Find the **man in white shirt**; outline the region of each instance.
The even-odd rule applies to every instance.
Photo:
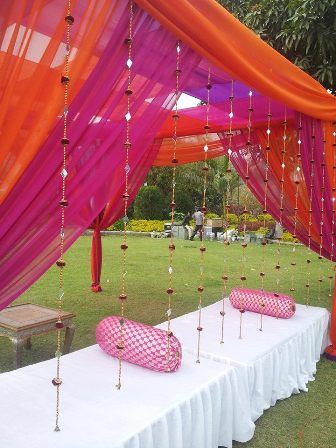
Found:
[[[195,212],[192,216],[192,217],[195,221],[195,228],[193,233],[191,237],[190,238],[192,241],[197,233],[198,231],[200,234],[200,238],[202,241],[203,235],[203,229],[204,219],[204,215],[198,207]]]

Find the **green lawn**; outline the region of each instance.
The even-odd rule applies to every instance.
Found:
[[[309,383],[309,393],[302,393],[289,399],[278,402],[276,406],[266,412],[257,422],[255,435],[252,441],[246,444],[235,443],[234,447],[258,448],[303,447],[314,446],[319,448],[336,447],[336,436],[334,431],[336,394],[334,389],[336,364],[322,359],[319,364],[315,382]],[[102,281],[103,293],[95,294],[90,291],[90,250],[91,238],[81,237],[65,256],[67,266],[64,271],[65,309],[76,313],[76,331],[72,349],[77,350],[95,343],[95,326],[105,316],[118,313],[119,307],[118,299],[120,279],[120,237],[103,237],[104,259]],[[156,324],[165,320],[168,278],[168,241],[141,237],[129,237],[127,282],[128,298],[126,305],[126,316],[132,319],[151,324]],[[174,259],[174,282],[173,317],[196,310],[198,298],[196,291],[199,277],[199,242],[177,241]],[[217,242],[209,242],[206,257],[204,304],[209,304],[219,300],[222,287],[221,278],[224,256],[228,265],[229,287],[240,284],[240,269],[241,247],[237,244],[226,246]],[[53,267],[15,303],[28,302],[56,307],[58,289],[57,270]],[[317,299],[319,262],[315,253],[312,257],[311,269],[312,275],[311,304],[330,308],[331,302],[329,287],[330,263],[323,261],[320,268],[323,275],[320,300]],[[24,366],[51,358],[55,350],[55,334],[33,338],[33,348],[24,352]],[[246,286],[260,288],[259,274],[262,258],[262,246],[252,244],[247,247],[246,271],[247,275]],[[306,263],[307,249],[299,246],[296,253],[297,265],[295,276],[296,290],[295,297],[298,303],[305,303]],[[283,245],[281,249],[280,291],[289,292],[291,272],[292,246]],[[275,263],[276,243],[266,246],[266,272],[265,289],[274,290],[276,277]],[[0,341],[0,373],[12,369],[12,352],[11,343],[3,337]]]

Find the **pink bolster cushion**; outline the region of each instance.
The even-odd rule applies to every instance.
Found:
[[[277,294],[272,292],[243,288],[233,288],[230,294],[230,301],[233,307],[236,308],[254,312],[286,319],[291,317],[294,315],[296,308],[294,300],[292,297],[284,294]]]
[[[168,338],[166,331],[147,325],[130,320],[124,318],[123,329],[123,339],[122,360],[156,371],[165,372],[173,372],[177,370],[181,364],[182,354],[181,345],[178,339],[173,335]],[[114,357],[118,357],[120,349],[116,346],[120,344],[120,317],[116,316],[111,316],[102,320],[96,327],[96,341],[103,351]]]

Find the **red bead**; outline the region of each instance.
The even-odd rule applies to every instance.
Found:
[[[265,246],[267,243],[266,239],[264,239],[261,241],[261,245]]]
[[[223,280],[227,281],[228,280],[228,276],[224,275],[222,277]]]
[[[207,211],[207,207],[206,206],[202,206],[201,211],[204,213],[208,212]]]
[[[171,162],[174,164],[177,164],[178,163],[178,159],[174,158],[173,158]]]
[[[74,21],[74,17],[70,15],[68,15],[65,17],[65,21],[70,25],[73,25]]]
[[[308,259],[306,260],[308,264],[312,262],[310,261],[312,260]]]
[[[226,171],[226,173],[230,173],[233,171],[229,168],[227,168]]]
[[[241,314],[245,313],[245,309],[241,308],[240,307],[239,311]]]
[[[242,276],[239,278],[243,281],[245,281],[246,280],[246,276]]]
[[[120,246],[122,250],[127,250],[128,249],[128,245],[124,243],[122,244],[120,245],[122,246]]]
[[[242,213],[243,214],[249,214],[249,212],[245,207]]]
[[[124,200],[127,200],[129,198],[129,194],[125,192],[124,194],[123,192],[123,196],[122,196]]]
[[[279,296],[279,294],[278,293],[274,293],[274,297],[278,298]]]
[[[68,201],[66,199],[62,198],[59,202],[60,206],[65,207],[69,206],[68,205]]]
[[[172,116],[172,118],[177,120],[178,118],[179,120],[179,114],[178,113],[174,113]]]
[[[56,265],[59,267],[63,268],[66,264],[64,260],[62,259],[60,259],[56,261]]]
[[[68,138],[64,137],[61,139],[61,144],[64,146],[69,144],[70,142],[70,140]]]
[[[245,180],[249,180],[250,177],[249,176],[245,176]]]
[[[169,293],[169,295],[173,294],[173,289],[172,288],[168,288],[166,291],[168,295]]]
[[[225,314],[225,311],[220,311],[220,314],[221,316],[225,316],[226,312]]]
[[[129,37],[124,40],[124,44],[129,46],[129,44],[130,46],[132,42],[132,38]]]
[[[63,76],[65,75],[61,76],[61,83],[65,85],[69,83],[70,82],[70,78],[67,76]]]
[[[318,259],[322,260],[320,259],[324,258],[320,255],[318,257]]]
[[[58,329],[62,329],[64,326],[63,322],[59,320],[59,321],[56,322],[55,327]]]
[[[266,146],[266,151],[270,151],[271,150],[270,146]]]
[[[204,247],[200,247],[200,251],[203,252],[207,251],[206,250],[206,248]]]
[[[247,243],[245,242],[240,245],[244,248],[248,247],[247,246]]]
[[[172,331],[168,331],[167,334],[168,337],[172,337],[173,336],[173,332]]]
[[[274,267],[278,270],[280,269],[280,265],[278,264]]]
[[[175,246],[172,242],[170,245],[169,243],[169,249],[170,251],[174,251],[175,250]]]
[[[176,75],[180,75],[182,73],[181,69],[176,69],[175,72]]]
[[[54,386],[60,386],[62,384],[62,380],[59,378],[53,378],[52,383]]]
[[[200,333],[203,329],[201,326],[198,326],[197,329]]]
[[[292,267],[293,266],[296,266],[296,262],[291,262]]]
[[[206,87],[208,90],[211,90],[212,86],[209,82]]]
[[[295,288],[290,288],[290,291],[293,292],[295,291]]]
[[[125,91],[125,95],[127,96],[131,96],[133,93],[133,91],[129,88],[128,87]]]
[[[210,126],[209,125],[205,125],[204,128],[206,130],[210,130]]]
[[[126,149],[130,149],[131,147],[131,142],[127,140],[124,142],[124,146]]]
[[[123,350],[124,349],[124,345],[120,343],[119,342],[116,346],[117,349],[119,350]]]
[[[127,299],[127,295],[124,293],[123,293],[119,295],[119,299],[122,300],[126,300]]]
[[[263,277],[265,276],[265,273],[264,272],[260,272],[260,276]]]
[[[208,166],[204,166],[202,169],[202,171],[206,172],[209,171],[209,167]]]
[[[199,293],[203,292],[204,288],[201,286],[198,287],[198,292],[201,292]]]
[[[176,203],[175,202],[171,202],[170,205],[170,206],[173,210],[176,206]]]

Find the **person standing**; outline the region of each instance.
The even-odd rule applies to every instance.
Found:
[[[193,233],[190,238],[191,241],[192,240],[193,240],[198,231],[200,234],[200,238],[202,241],[203,237],[203,233],[202,231],[204,219],[204,215],[199,208],[197,208],[195,213],[192,216],[192,217],[195,221],[195,228]]]
[[[186,215],[184,217],[182,222],[182,226],[187,230],[188,234],[188,239],[191,239],[193,228],[194,227],[190,226],[190,222],[192,218],[191,215],[192,214],[188,211]]]

